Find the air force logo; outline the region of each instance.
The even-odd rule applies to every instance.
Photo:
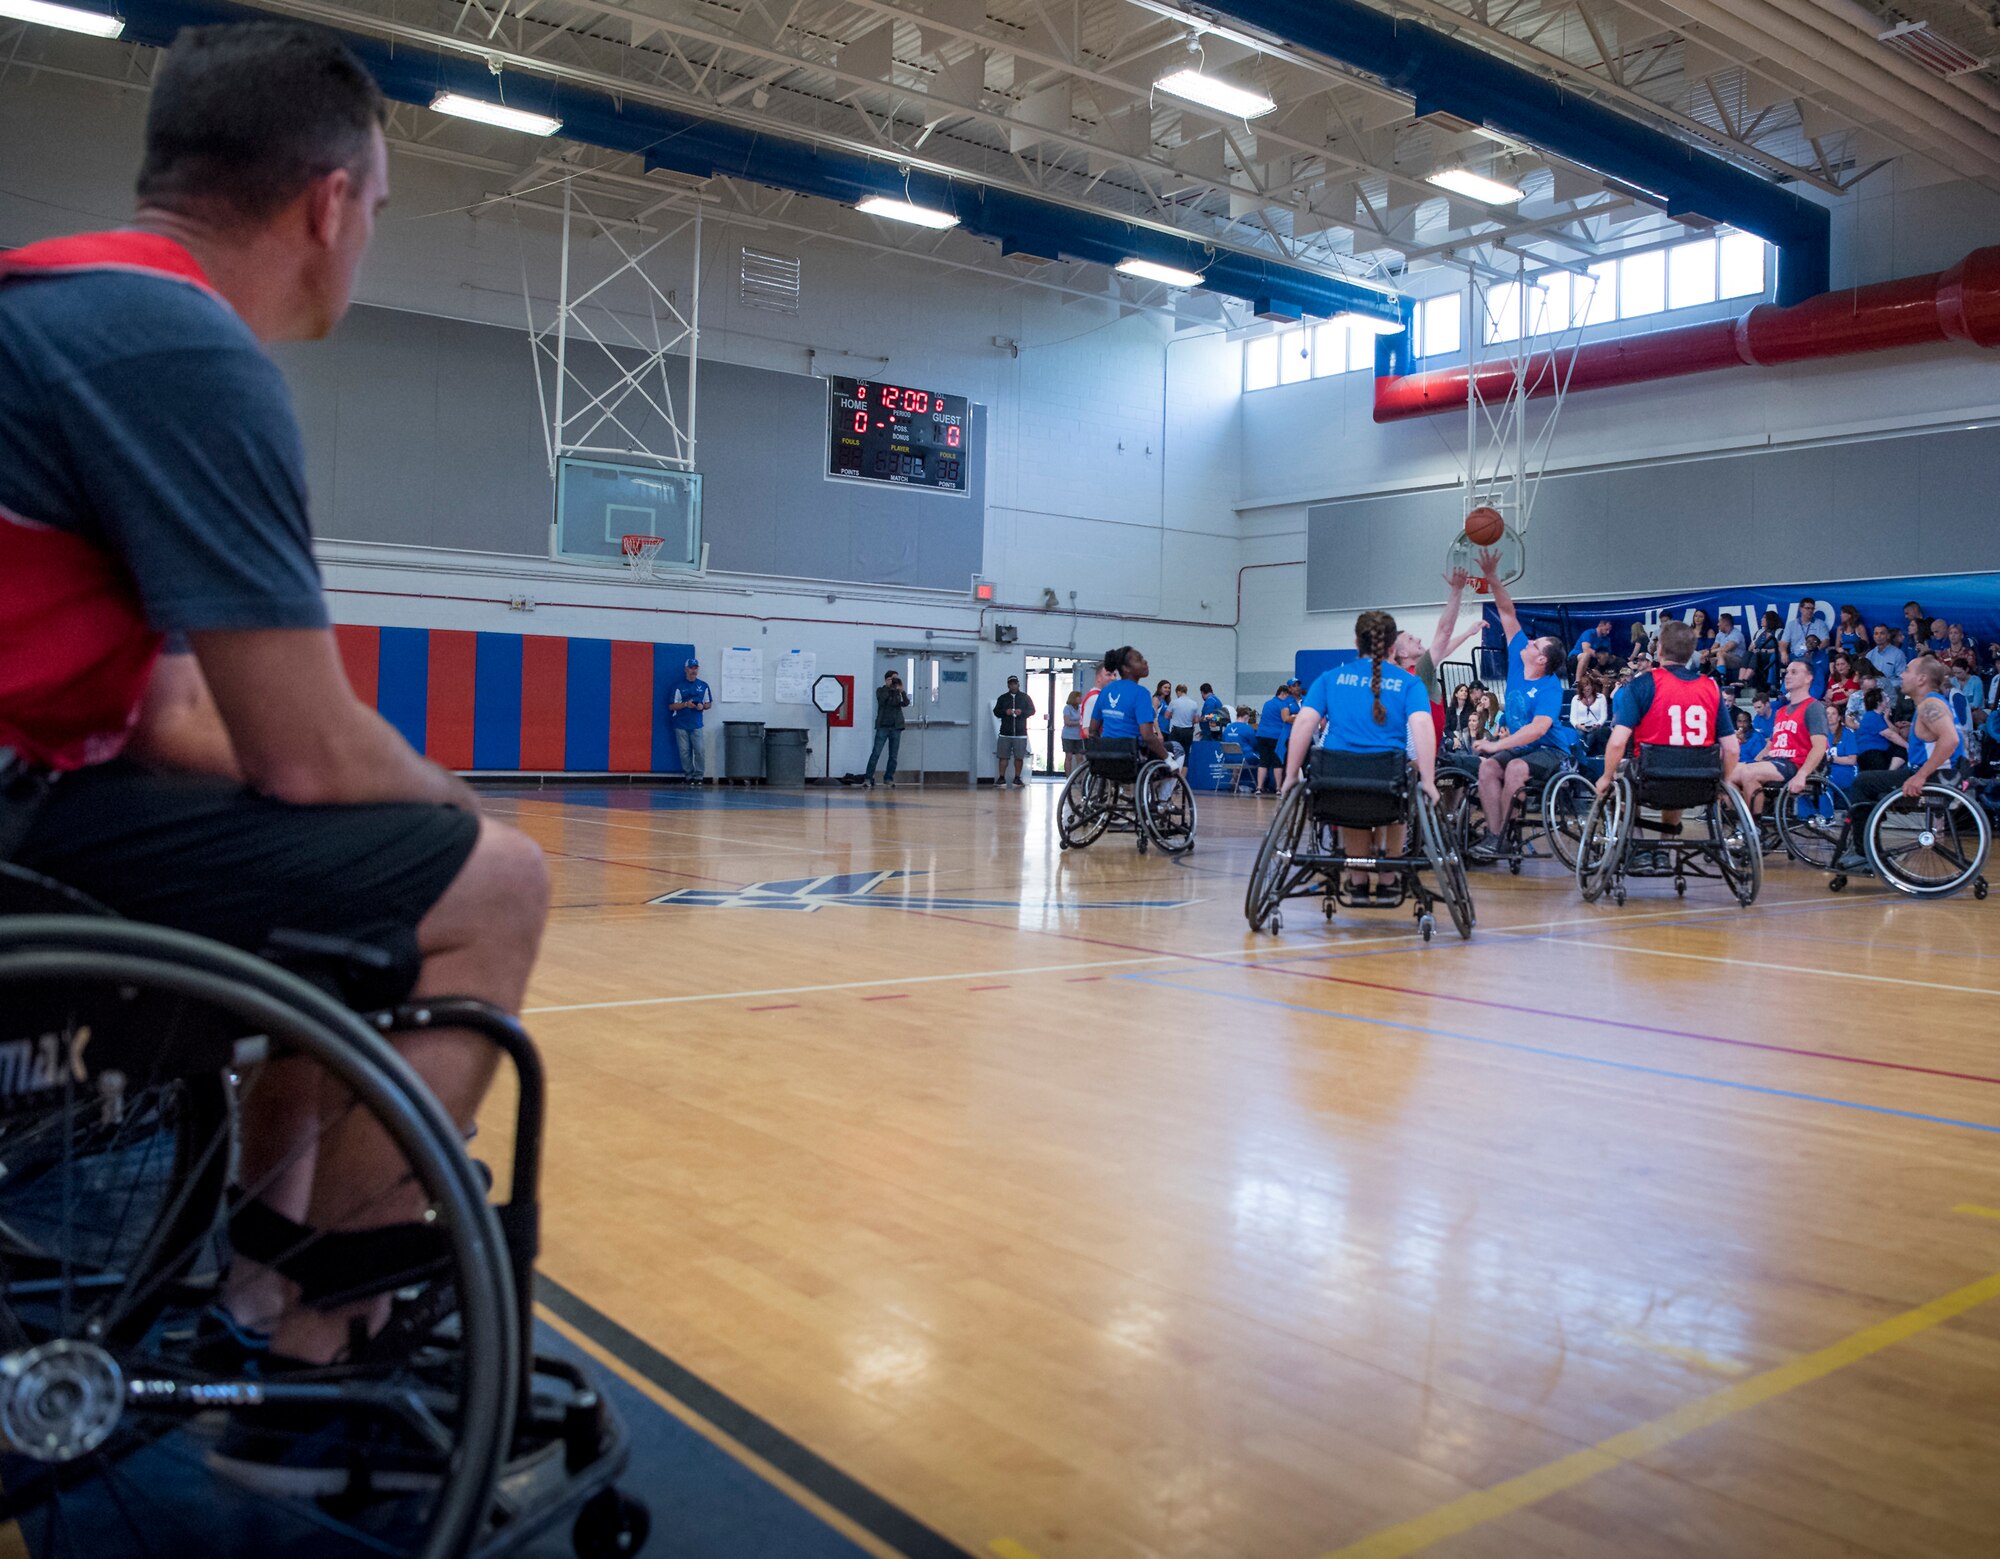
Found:
[[[1037,908],[1084,909],[1176,909],[1197,902],[1192,899],[1132,899],[1096,901],[1046,900],[1032,903],[1016,899],[986,899],[911,892],[907,884],[924,873],[890,870],[754,883],[740,889],[679,889],[648,901],[653,905],[690,908],[759,909],[811,912],[834,906],[923,911],[1019,910]],[[886,884],[896,885],[889,892],[876,892]]]

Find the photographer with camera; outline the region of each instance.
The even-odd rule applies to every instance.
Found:
[[[875,784],[876,767],[886,748],[887,760],[884,782],[890,788],[894,787],[901,739],[905,725],[904,711],[911,702],[899,673],[893,670],[885,674],[883,684],[876,689],[876,712],[873,744],[865,775],[865,786],[872,789]]]

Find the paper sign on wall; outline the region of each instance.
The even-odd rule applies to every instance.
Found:
[[[775,663],[775,682],[774,701],[781,704],[809,704],[811,700],[811,689],[817,677],[817,652],[794,649],[779,657]]]
[[[724,649],[718,703],[759,704],[763,703],[763,651],[755,647],[733,647]]]

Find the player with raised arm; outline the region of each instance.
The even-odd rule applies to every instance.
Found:
[[[1477,781],[1487,833],[1467,851],[1470,859],[1492,861],[1504,854],[1503,836],[1517,800],[1532,778],[1546,782],[1562,767],[1564,751],[1559,728],[1563,692],[1554,670],[1562,664],[1562,645],[1554,637],[1529,638],[1521,628],[1514,601],[1498,576],[1499,554],[1490,550],[1479,553],[1478,561],[1506,637],[1509,668],[1505,705],[1506,736],[1481,739],[1472,745],[1481,758]]]

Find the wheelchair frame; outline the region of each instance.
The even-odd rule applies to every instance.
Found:
[[[518,1022],[484,1003],[457,998],[416,1001],[361,1016],[293,970],[196,936],[106,917],[82,896],[0,862],[0,887],[23,884],[64,914],[0,916],[0,990],[127,991],[190,1004],[237,1037],[223,1048],[190,1048],[179,1033],[163,1042],[149,1088],[212,1076],[220,1093],[238,1073],[275,1054],[298,1057],[338,1081],[394,1141],[431,1204],[424,1222],[355,1236],[322,1233],[321,1259],[340,1241],[428,1240],[449,1253],[451,1282],[404,1290],[413,1302],[367,1343],[411,1342],[413,1355],[443,1347],[465,1383],[452,1453],[425,1530],[407,1541],[425,1559],[510,1555],[566,1517],[574,1517],[573,1544],[584,1559],[637,1554],[651,1525],[644,1507],[615,1490],[629,1450],[617,1418],[579,1370],[533,1354],[533,1271],[537,1247],[545,1089],[539,1056]],[[283,1411],[287,1403],[340,1407],[356,1389],[355,1412],[402,1416],[377,1388],[291,1384],[285,1376],[188,1386],[186,1363],[168,1347],[173,1330],[150,1323],[140,1341],[124,1340],[124,1408],[111,1414],[105,1437],[130,1413],[135,1444],[120,1445],[119,1457],[142,1454],[177,1422],[223,1407]],[[507,1056],[519,1081],[507,1201],[495,1208],[454,1124],[385,1034],[469,1027]],[[229,1163],[178,1186],[172,1206],[211,1242],[235,1216],[225,1192],[235,1162],[235,1107],[221,1094]],[[144,1260],[168,1261],[149,1234],[119,1293],[164,1294],[156,1303],[188,1310],[186,1270],[146,1270]],[[53,1498],[89,1484],[99,1445],[91,1444],[51,1475]],[[74,1344],[53,1339],[24,1351],[41,1368],[63,1348],[75,1352],[117,1340],[102,1333]],[[376,1497],[362,1451],[342,1475],[357,1505]],[[29,1256],[0,1229],[0,1281]],[[386,1292],[393,1270],[360,1278],[356,1291]],[[75,1038],[75,1078],[86,1081],[82,1038]],[[98,1109],[106,1081],[123,1075],[105,1072],[87,1108]],[[194,1199],[206,1193],[216,1202],[203,1221]],[[524,1471],[501,1473],[512,1452]],[[283,1271],[291,1250],[267,1263]]]
[[[1501,848],[1498,853],[1473,864],[1506,864],[1510,875],[1519,876],[1525,861],[1544,858],[1534,845],[1538,839],[1548,838],[1554,855],[1567,867],[1573,863],[1573,846],[1557,840],[1559,820],[1550,817],[1549,796],[1566,777],[1580,773],[1573,759],[1565,758],[1561,767],[1545,781],[1537,782],[1532,775],[1516,797],[1513,809],[1500,831]],[[1452,822],[1465,849],[1471,814],[1478,803],[1478,784],[1476,775],[1465,776],[1465,793]]]
[[[1304,777],[1286,791],[1260,845],[1246,890],[1245,913],[1252,932],[1283,930],[1281,904],[1293,898],[1319,897],[1326,921],[1339,909],[1396,909],[1414,900],[1418,930],[1426,943],[1435,935],[1435,905],[1442,900],[1461,940],[1469,940],[1477,919],[1458,843],[1449,824],[1406,767],[1393,792],[1339,781],[1332,776]],[[1378,810],[1342,812],[1333,802],[1340,796],[1398,801],[1401,815],[1343,825],[1350,828],[1374,830],[1401,822],[1405,828],[1405,849],[1397,856],[1348,857],[1339,846],[1340,817],[1371,816]],[[1352,871],[1395,877],[1396,897],[1387,901],[1356,901],[1343,884],[1343,874]],[[1426,885],[1421,874],[1428,871],[1438,880],[1434,889]]]
[[[1576,849],[1575,875],[1586,903],[1608,896],[1618,905],[1625,904],[1627,879],[1672,879],[1677,896],[1684,896],[1690,879],[1721,880],[1745,909],[1755,903],[1763,882],[1763,850],[1756,822],[1739,792],[1722,778],[1719,762],[1706,799],[1669,799],[1665,784],[1700,784],[1707,776],[1644,774],[1642,751],[1620,766],[1610,790],[1595,800]],[[1672,810],[1706,814],[1708,836],[1696,839],[1662,833],[1645,840],[1634,839],[1637,829],[1662,826],[1656,818],[1650,825],[1639,813]],[[1634,858],[1639,851],[1650,852],[1647,864],[1639,865]],[[1732,855],[1742,856],[1740,866],[1732,863]],[[1741,843],[1732,851],[1731,839]],[[1684,752],[1702,749],[1664,749]]]
[[[1063,850],[1086,848],[1106,833],[1133,834],[1139,854],[1145,854],[1152,843],[1176,858],[1193,850],[1198,822],[1195,799],[1184,768],[1170,771],[1164,760],[1144,752],[1136,740],[1086,738],[1083,762],[1069,775],[1059,796],[1057,811],[1059,843]],[[1173,796],[1170,804],[1158,793],[1162,786]]]
[[[1859,848],[1868,861],[1871,874],[1903,894],[1916,898],[1946,898],[1971,885],[1975,899],[1984,901],[1990,892],[1984,869],[1991,846],[1992,825],[1981,802],[1957,783],[1941,782],[1934,776],[1914,802],[1894,791],[1873,805]],[[1917,830],[1918,848],[1932,849],[1939,835],[1957,841],[1969,832],[1977,842],[1969,855],[1961,849],[1957,852],[1964,866],[1949,879],[1937,882],[1920,881],[1894,867],[1895,854],[1886,854],[1883,836],[1886,820],[1907,816],[1918,807],[1924,808],[1927,822]],[[1852,802],[1848,802],[1828,860],[1824,864],[1806,860],[1829,874],[1828,889],[1837,893],[1847,887],[1851,873],[1839,869],[1839,860],[1855,846]]]

